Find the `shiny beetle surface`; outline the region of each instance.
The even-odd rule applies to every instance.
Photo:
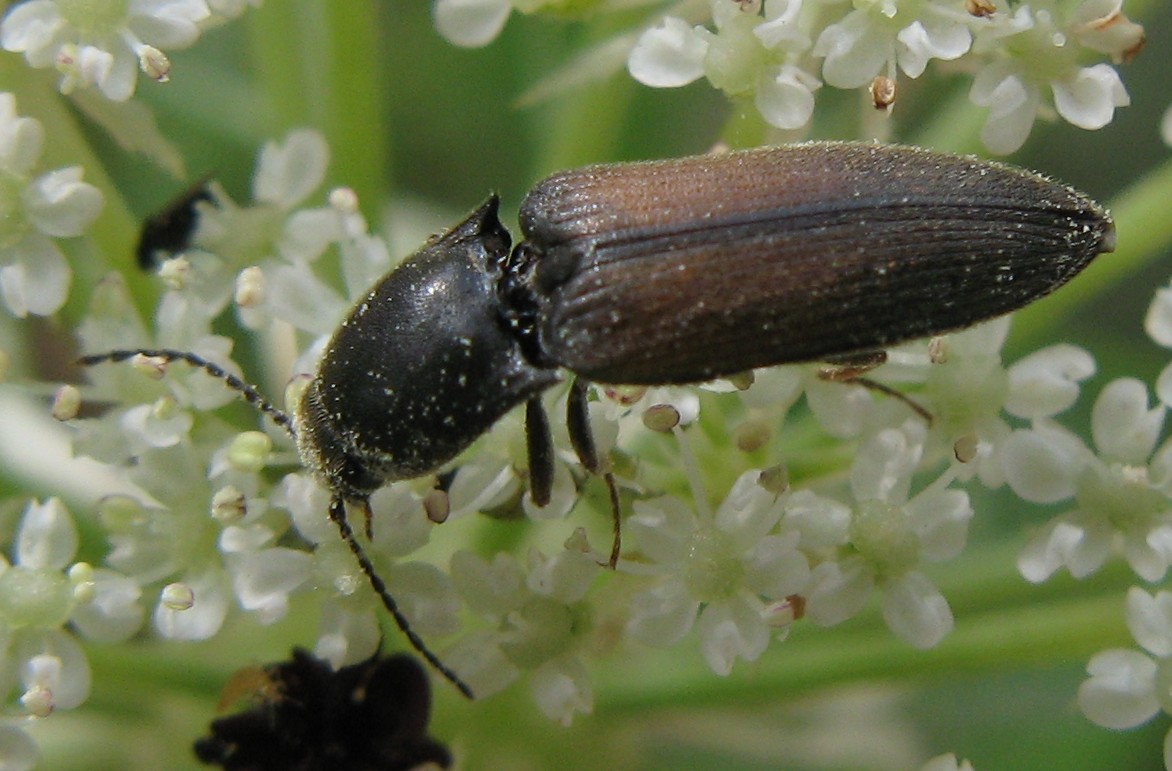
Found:
[[[592,381],[629,384],[691,383],[759,367],[871,350],[956,329],[1017,309],[1063,285],[1100,253],[1113,249],[1113,224],[1103,209],[1079,192],[1039,175],[1000,164],[910,148],[859,143],[814,143],[655,162],[594,166],[555,174],[534,187],[520,206],[521,241],[513,250],[494,197],[381,280],[338,328],[297,413],[303,459],[343,498],[360,501],[391,480],[419,476],[449,461],[509,410],[559,381],[561,368]]]

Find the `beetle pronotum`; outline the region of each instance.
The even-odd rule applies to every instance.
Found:
[[[547,501],[552,477],[552,440],[539,396],[569,371],[578,377],[568,404],[570,437],[587,469],[601,470],[589,433],[582,380],[637,385],[692,383],[766,366],[875,351],[904,341],[955,330],[1022,307],[1065,283],[1114,243],[1113,223],[1089,197],[1045,177],[1005,165],[911,148],[860,143],[813,143],[657,162],[593,166],[552,175],[532,189],[520,207],[521,242],[513,249],[494,196],[379,281],[339,325],[291,419],[248,386],[198,357],[178,351],[116,351],[84,357],[86,365],[142,354],[184,360],[221,378],[295,435],[302,462],[332,494],[328,512],[395,621],[426,659],[468,695],[471,691],[412,632],[346,521],[347,503],[367,512],[371,493],[395,480],[420,476],[445,465],[512,408],[526,402],[533,499]]]

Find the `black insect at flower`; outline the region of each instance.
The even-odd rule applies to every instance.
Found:
[[[372,659],[334,671],[328,663],[301,649],[293,649],[292,660],[265,665],[250,691],[255,704],[245,711],[211,721],[211,735],[200,739],[194,744],[195,754],[203,763],[220,766],[227,771],[391,771],[414,768],[429,763],[438,768],[449,768],[452,760],[447,748],[427,735],[431,696],[426,672],[413,657],[402,654]]]

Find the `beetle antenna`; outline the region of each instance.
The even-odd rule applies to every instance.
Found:
[[[373,564],[361,545],[356,539],[346,516],[345,501],[339,496],[334,496],[329,505],[329,517],[337,526],[343,540],[347,544],[367,579],[398,627],[416,651],[437,671],[457,688],[467,698],[474,699],[474,695],[470,687],[434,653],[430,650],[424,641],[411,627],[407,619],[388,590],[385,583],[375,570]],[[369,523],[370,515],[369,500],[364,499],[360,501]]]
[[[169,349],[125,349],[84,356],[78,359],[78,363],[83,366],[91,366],[106,362],[118,363],[139,356],[162,360],[166,363],[173,361],[182,361],[192,366],[203,370],[242,395],[244,399],[255,407],[288,433],[291,437],[296,438],[296,433],[291,416],[271,403],[253,386],[216,364],[194,353]]]
[[[621,550],[621,506],[615,478],[613,472],[606,471],[603,476],[608,489],[613,518],[613,535],[611,552],[606,566],[612,570],[616,569]]]

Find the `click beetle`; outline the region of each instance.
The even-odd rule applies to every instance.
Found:
[[[540,394],[573,373],[567,416],[570,438],[586,469],[603,472],[588,429],[584,381],[638,385],[689,384],[767,366],[873,352],[904,341],[956,330],[1019,308],[1065,284],[1099,254],[1114,249],[1114,225],[1105,211],[1087,196],[1043,176],[998,163],[898,146],[858,143],[817,142],[663,161],[592,166],[553,175],[532,188],[519,209],[521,240],[515,247],[500,220],[496,195],[384,277],[361,299],[337,328],[291,420],[250,387],[196,356],[178,351],[118,351],[84,357],[84,365],[142,354],[186,361],[224,379],[295,435],[302,462],[331,493],[329,513],[397,624],[431,664],[469,695],[468,687],[436,658],[410,628],[346,522],[347,504],[369,513],[369,497],[386,483],[430,473],[453,459],[513,407],[526,404],[531,493],[538,504],[548,500],[553,473],[552,441]],[[617,522],[611,564],[618,558],[617,503],[613,480],[608,479]]]

